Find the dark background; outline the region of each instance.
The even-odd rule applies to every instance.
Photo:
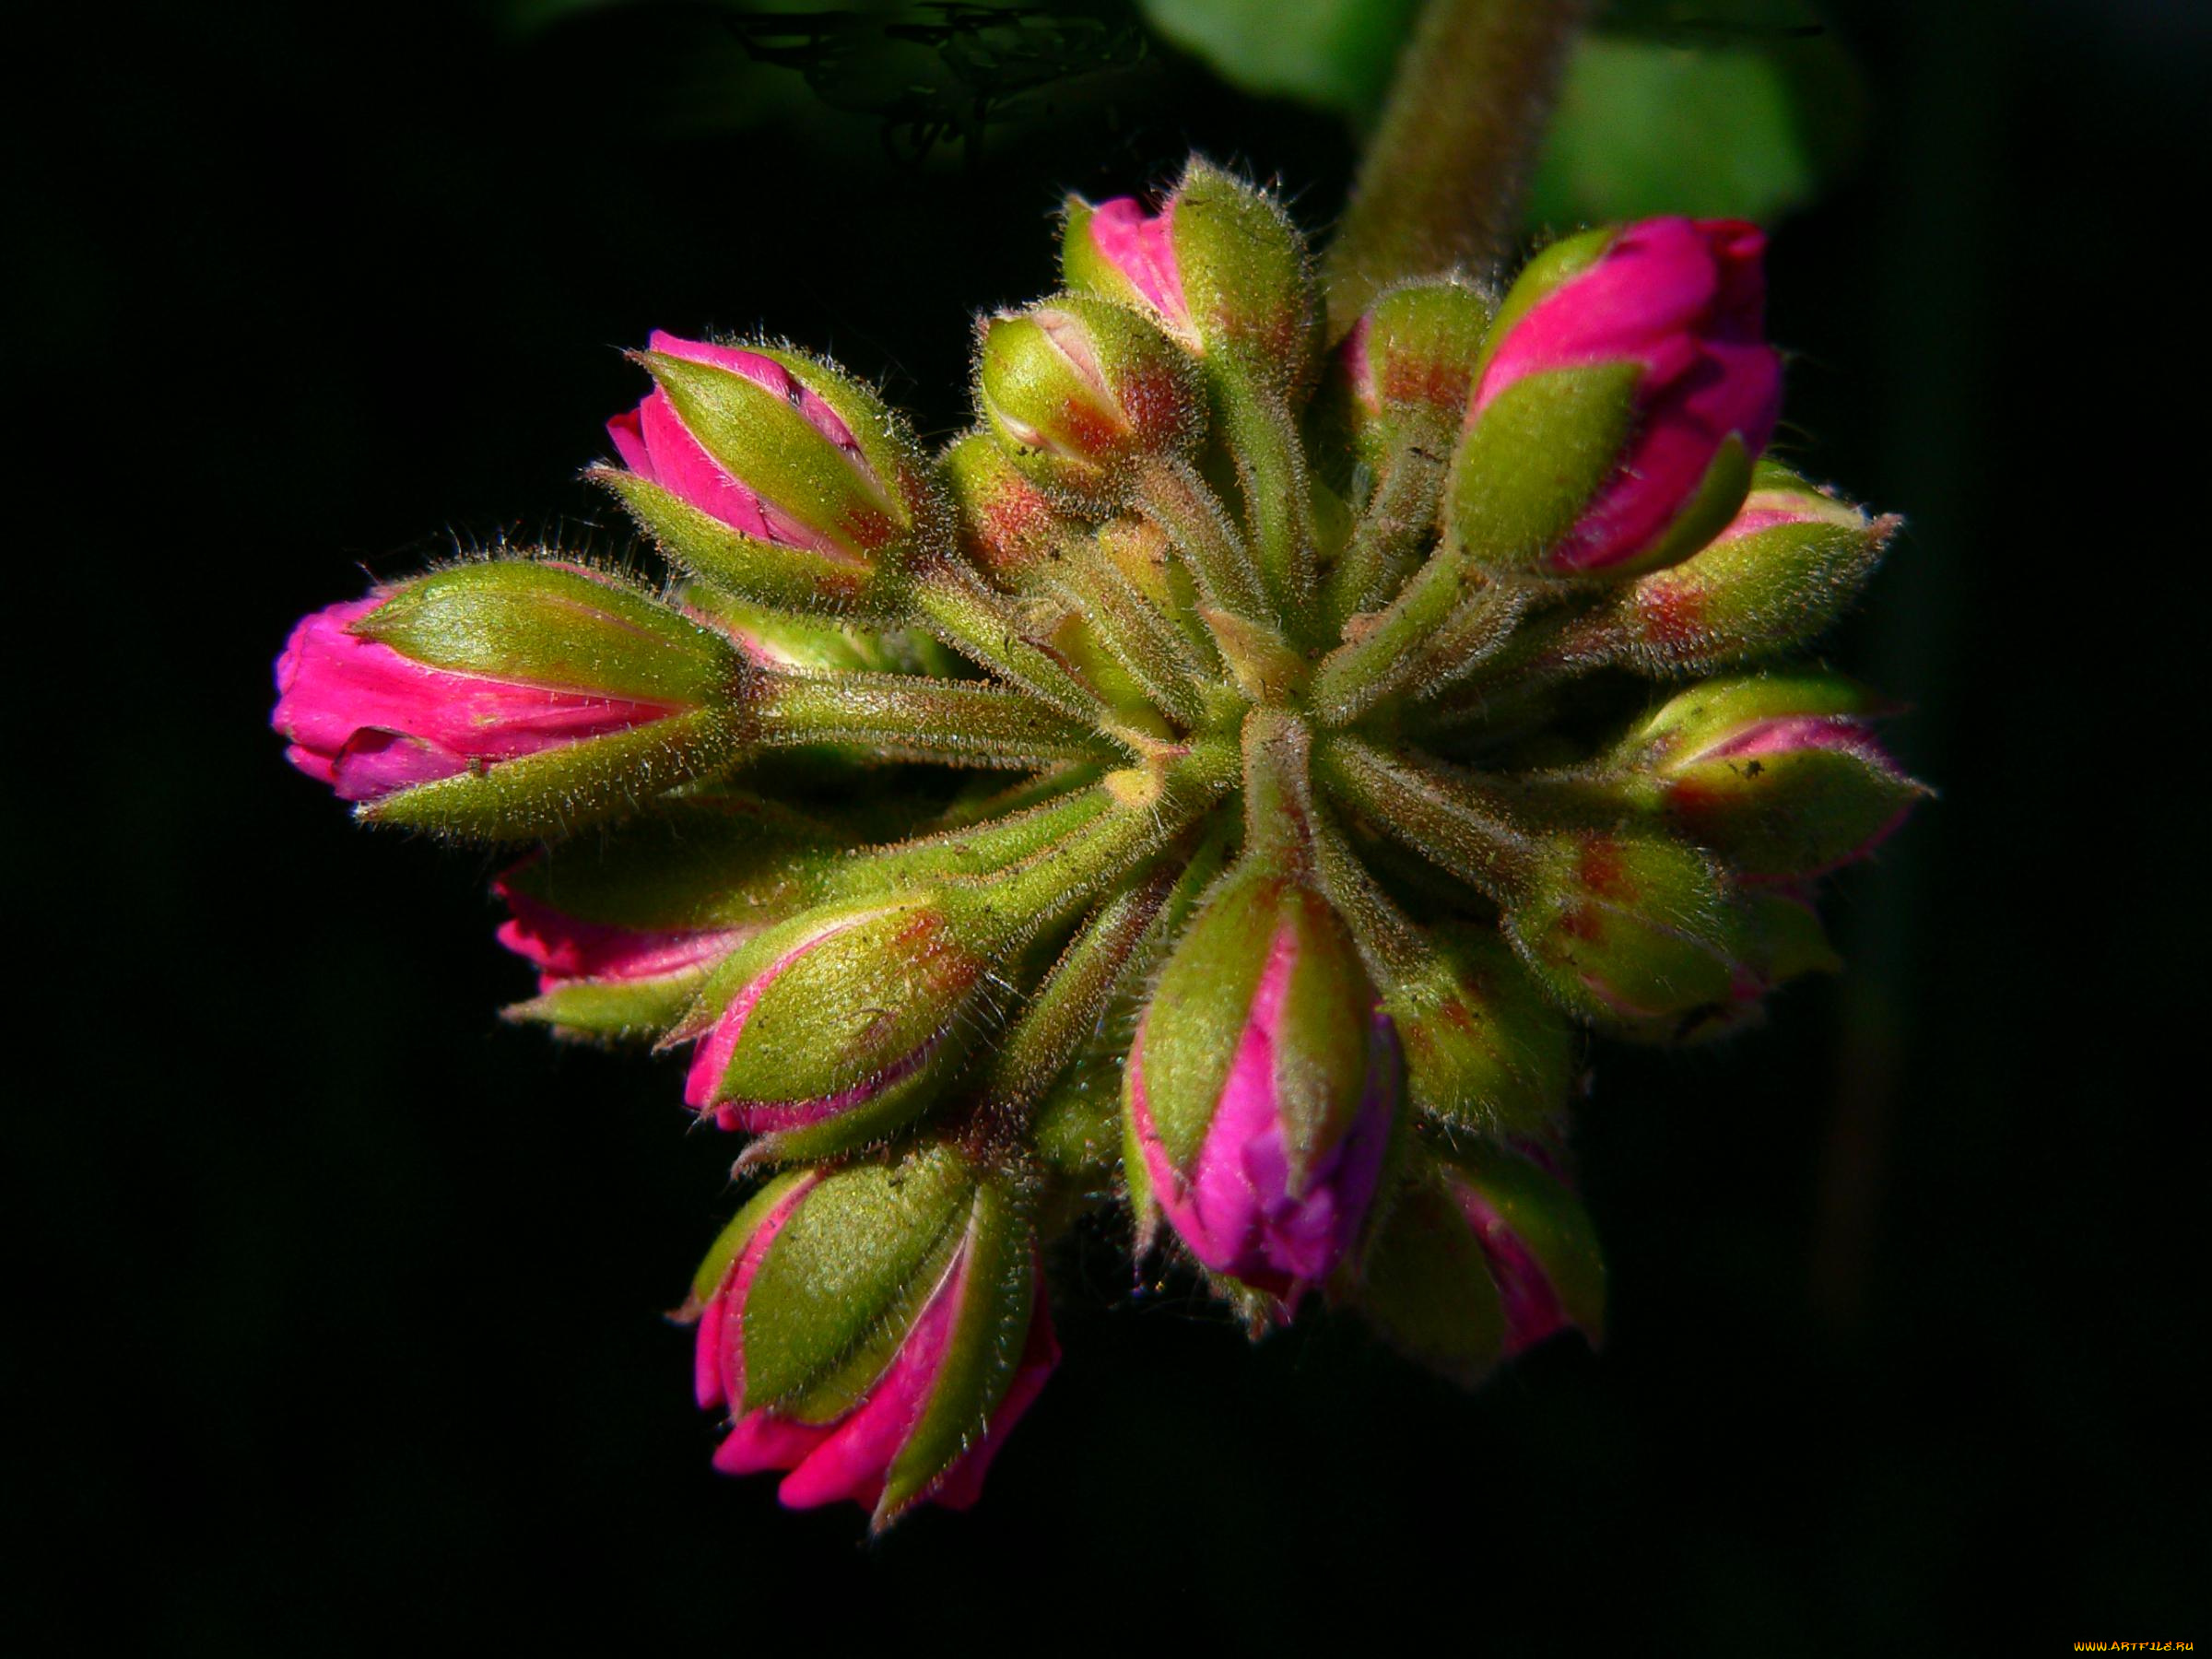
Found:
[[[774,328],[883,378],[935,432],[960,422],[968,313],[1045,288],[1058,192],[1119,193],[1171,171],[1189,147],[1284,176],[1313,229],[1339,207],[1353,150],[1336,120],[1235,93],[1171,51],[1068,90],[1052,120],[919,163],[868,114],[813,107],[792,72],[754,70],[704,13],[665,13],[520,39],[465,6],[92,7],[9,29],[34,118],[10,148],[11,397],[34,430],[14,452],[9,929],[33,985],[9,994],[18,1082],[6,1112],[11,1213],[28,1223],[0,1344],[10,1498],[45,1546],[1,1619],[61,1615],[147,1651],[308,1652],[473,1637],[603,1646],[882,1644],[949,1633],[982,1653],[1101,1642],[1297,1651],[1332,1638],[1476,1651],[1872,1653],[2065,1652],[2075,1639],[2207,1641],[2202,1134],[2202,818],[2188,789],[2201,732],[2202,397],[2183,363],[2205,303],[2185,244],[2202,228],[2207,15],[2191,4],[1838,2],[1827,9],[1865,70],[1873,121],[1857,170],[1776,237],[1771,283],[1798,453],[1912,525],[1834,656],[1915,703],[1894,743],[1944,794],[1829,905],[1854,971],[1786,994],[1771,1025],[1713,1054],[1603,1053],[1578,1141],[1614,1278],[1606,1351],[1556,1344],[1466,1397],[1324,1320],[1257,1347],[1178,1297],[1134,1306],[1102,1250],[1060,1263],[1065,1363],[967,1518],[928,1512],[874,1546],[851,1511],[782,1514],[768,1481],[714,1477],[712,1423],[688,1402],[688,1337],[660,1321],[730,1203],[727,1141],[687,1132],[673,1065],[558,1049],[492,1017],[528,980],[492,943],[488,859],[357,831],[266,732],[270,661],[294,617],[463,544],[551,533],[613,545],[608,509],[572,478],[641,382],[618,353],[648,331]],[[786,77],[763,122],[718,119],[714,73]]]

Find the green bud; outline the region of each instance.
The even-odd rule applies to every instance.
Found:
[[[1205,431],[1204,403],[1192,360],[1149,322],[1123,307],[1069,294],[1018,313],[1003,314],[982,324],[978,370],[978,403],[987,423],[1025,477],[1083,502],[1103,504],[1118,500],[1130,467],[1148,455],[1179,453],[1194,445]]]
[[[1621,744],[1616,758],[1638,770],[1630,794],[1656,805],[1673,828],[1725,856],[1740,873],[1754,877],[1803,878],[1866,854],[1894,828],[1926,790],[1897,771],[1873,737],[1864,717],[1876,710],[1865,690],[1839,676],[1795,671],[1704,681],[1667,700]]]
[[[1065,205],[1062,241],[1063,273],[1069,288],[1106,298],[1151,316],[1166,332],[1203,356],[1230,356],[1281,394],[1296,395],[1311,383],[1317,355],[1321,309],[1304,241],[1277,199],[1230,173],[1194,157],[1158,216],[1147,216],[1132,197],[1095,205],[1073,197]]]
[[[1418,971],[1401,973],[1383,1000],[1405,1050],[1409,1097],[1419,1110],[1447,1125],[1487,1132],[1539,1129],[1563,1112],[1574,1066],[1571,1026],[1549,1003],[1494,929],[1448,923],[1430,932],[1425,963]]]
[[[1683,675],[1712,671],[1796,650],[1815,641],[1837,620],[1871,575],[1900,522],[1894,515],[1872,520],[1848,504],[1806,485],[1775,463],[1760,462],[1740,512],[1714,541],[1685,562],[1653,572],[1611,594],[1578,630],[1588,656],[1616,660],[1653,675]]]
[[[1350,1293],[1361,1312],[1394,1347],[1466,1386],[1479,1381],[1501,1357],[1524,1351],[1566,1327],[1579,1328],[1593,1344],[1602,1338],[1605,1309],[1605,1265],[1589,1216],[1568,1185],[1529,1152],[1513,1151],[1495,1142],[1471,1141],[1441,1159],[1422,1157],[1390,1202]]]
[[[700,1038],[687,1083],[686,1102],[726,1127],[765,1136],[749,1158],[818,1158],[877,1141],[929,1106],[957,1067],[976,1022],[972,1007],[990,964],[935,895],[909,893],[814,907],[754,936],[717,969],[698,997],[695,1016],[677,1035]]]
[[[1359,321],[1340,349],[1340,392],[1359,456],[1378,472],[1386,468],[1394,444],[1410,430],[1443,448],[1462,423],[1471,393],[1475,366],[1489,326],[1495,302],[1478,289],[1456,279],[1404,285],[1382,294]]]
[[[1591,1019],[1632,1029],[1662,1029],[1732,998],[1736,985],[1735,940],[1719,872],[1703,853],[1665,837],[1630,831],[1560,835],[1548,845],[1523,899],[1507,912],[1505,932],[1553,999]]]
[[[940,462],[955,500],[960,549],[974,565],[1004,590],[1018,591],[1080,526],[1060,511],[1051,496],[1025,475],[989,431],[977,431],[959,438],[946,452]]]

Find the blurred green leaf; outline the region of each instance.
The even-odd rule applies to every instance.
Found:
[[[1768,219],[1812,194],[1816,171],[1799,134],[1788,87],[1777,66],[1759,53],[1736,49],[1695,51],[1629,39],[1594,37],[1584,42],[1572,62],[1532,190],[1528,217],[1539,223],[1560,224],[1628,218],[1666,213]]]
[[[1849,156],[1855,135],[1859,105],[1855,80],[1845,54],[1803,0],[1612,0],[1570,65],[1560,104],[1532,191],[1531,222],[1565,225],[1673,212],[1771,219],[1807,201]],[[1420,9],[1418,0],[1141,0],[1142,13],[1159,34],[1248,91],[1287,97],[1336,112],[1362,126],[1379,111],[1397,55]]]
[[[1770,220],[1810,200],[1848,159],[1856,144],[1860,114],[1859,87],[1850,58],[1804,0],[1615,0],[1571,63],[1532,190],[1528,216],[1532,223],[1559,225],[1675,213]]]
[[[1247,91],[1291,98],[1337,112],[1361,124],[1372,116],[1385,93],[1396,55],[1419,8],[1419,0],[1139,0],[1144,16],[1165,40],[1207,62],[1227,80]]]

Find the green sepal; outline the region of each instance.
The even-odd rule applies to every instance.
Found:
[[[1070,1063],[1035,1107],[1029,1130],[1030,1146],[1046,1170],[1088,1187],[1106,1182],[1119,1167],[1122,1155],[1121,1067],[1116,1053],[1092,1052]]]
[[[1447,511],[1467,558],[1486,569],[1537,571],[1616,471],[1639,414],[1636,394],[1645,371],[1633,360],[1532,372],[1506,387],[1476,417],[1462,439],[1446,492]]]
[[[1036,1246],[1027,1206],[1010,1183],[985,1178],[975,1188],[956,1273],[959,1300],[925,1406],[889,1467],[871,1526],[878,1532],[929,1492],[955,1462],[980,1443],[1023,1358],[1038,1302]]]
[[[1731,897],[1744,985],[1735,1001],[1705,1010],[1698,1018],[1663,1035],[1669,1043],[1696,1044],[1725,1037],[1760,1023],[1765,1017],[1764,994],[1807,973],[1840,971],[1843,964],[1828,939],[1817,912],[1807,899],[1787,889],[1769,886],[1740,888]]]
[[[734,953],[710,978],[697,1004],[712,1021],[739,992],[789,956],[753,1004],[738,1043],[707,1103],[800,1104],[862,1090],[852,1105],[821,1123],[772,1133],[759,1154],[779,1159],[818,1156],[869,1143],[923,1109],[957,1057],[962,1018],[987,965],[932,896],[909,893],[886,900],[818,905],[765,930]]]
[[[411,581],[385,594],[350,630],[429,667],[513,683],[682,707],[698,707],[728,699],[743,671],[738,653],[725,638],[620,579],[565,563],[526,558],[465,564]]]
[[[515,841],[557,836],[637,810],[642,802],[686,784],[716,776],[745,757],[755,734],[752,723],[738,712],[707,706],[634,728],[577,742],[404,789],[356,807],[357,817],[366,822],[489,841]]]
[[[901,546],[916,528],[907,503],[894,492],[897,479],[914,465],[904,453],[912,442],[896,443],[887,457],[885,433],[904,432],[882,404],[869,395],[866,409],[837,410],[862,448],[862,465],[822,433],[789,398],[733,370],[649,350],[637,355],[666,396],[686,430],[729,477],[852,559],[904,564]],[[818,396],[837,381],[797,354],[763,349],[759,354],[779,362]],[[877,463],[885,458],[892,464],[888,476]]]
[[[1705,853],[1665,836],[1628,830],[1562,834],[1550,842],[1526,894],[1507,910],[1505,933],[1552,1000],[1583,1018],[1629,1030],[1664,1026],[1730,1000],[1735,986],[1737,944],[1720,874]]]
[[[965,1159],[947,1144],[924,1145],[894,1162],[852,1163],[824,1176],[782,1225],[751,1280],[744,1309],[745,1392],[740,1411],[769,1407],[800,1422],[830,1423],[852,1409],[884,1371],[960,1248],[976,1185],[975,1172]]]
[[[722,1230],[696,1271],[691,1288],[691,1300],[696,1306],[711,1300],[719,1290],[746,1245],[776,1211],[795,1186],[811,1179],[814,1172],[802,1171],[777,1175],[761,1185]]]
[[[688,607],[709,616],[730,630],[748,656],[776,667],[953,677],[962,673],[958,658],[932,636],[914,628],[865,629],[848,621],[771,608],[700,581],[686,583],[678,597]]]
[[[1274,196],[1197,158],[1191,159],[1175,193],[1170,229],[1186,308],[1198,340],[1208,354],[1227,351],[1288,397],[1311,385],[1319,362],[1321,305],[1305,241]]]
[[[671,491],[638,475],[614,467],[588,468],[586,477],[618,494],[640,525],[671,562],[700,582],[737,597],[778,610],[834,615],[889,616],[896,613],[896,587],[866,561],[756,538],[693,506]]]
[[[616,1044],[657,1041],[684,1017],[712,969],[703,965],[663,975],[617,981],[575,981],[501,1009],[501,1018],[514,1022],[545,1025],[557,1036],[577,1041]]]
[[[576,920],[650,932],[704,930],[777,921],[817,892],[845,838],[829,825],[762,798],[735,793],[666,801],[652,813],[618,824],[590,841],[564,843],[501,876],[501,889],[520,893]]]
[[[1603,1340],[1606,1304],[1605,1259],[1594,1222],[1581,1200],[1566,1183],[1531,1159],[1494,1143],[1479,1142],[1453,1147],[1445,1156],[1456,1176],[1474,1188],[1500,1216],[1542,1268],[1567,1318],[1595,1346]]]
[[[1465,1386],[1471,1386],[1496,1366],[1502,1353],[1506,1324],[1500,1298],[1478,1241],[1438,1174],[1430,1168],[1404,1182],[1381,1206],[1380,1221],[1368,1246],[1354,1295],[1359,1311],[1392,1347]]]
[[[1273,1068],[1293,1191],[1308,1168],[1348,1129],[1359,1112],[1366,1081],[1372,990],[1347,932],[1319,891],[1277,873],[1274,860],[1252,856],[1248,854],[1207,900],[1175,947],[1155,988],[1145,1018],[1142,1080],[1149,1113],[1163,1151],[1176,1168],[1189,1170],[1212,1125],[1277,938],[1288,932],[1295,953],[1275,1031]]]
[[[1558,1120],[1565,1109],[1575,1065],[1572,1027],[1542,994],[1504,940],[1491,928],[1444,923],[1428,932],[1426,961],[1418,971],[1399,971],[1382,1004],[1394,1020],[1406,1055],[1408,1094],[1417,1109],[1451,1128],[1486,1133],[1537,1130]]]
[[[1477,382],[1504,338],[1534,308],[1565,284],[1598,264],[1620,234],[1620,226],[1599,226],[1555,241],[1526,261],[1507,292],[1491,321],[1483,350],[1475,369]]]

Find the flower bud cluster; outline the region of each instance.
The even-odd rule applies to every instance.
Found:
[[[922,1500],[963,1505],[1058,1359],[1043,1278],[1058,1235],[1117,1213],[1140,1258],[1192,1272],[1259,1332],[1316,1299],[1359,1311],[1392,1345],[1465,1381],[1559,1330],[1602,1331],[1603,1259],[1569,1172],[1566,1116],[1591,1030],[1673,1044],[1749,1024],[1782,982],[1837,966],[1812,906],[1814,882],[1878,845],[1923,794],[1877,744],[1872,694],[1802,659],[1870,575],[1893,529],[1763,458],[1780,409],[1780,357],[1762,335],[1761,235],[1747,224],[1672,218],[1593,231],[1546,249],[1501,295],[1448,271],[1390,288],[1330,347],[1306,244],[1272,195],[1197,160],[1163,200],[1067,204],[1060,293],[978,326],[974,428],[933,455],[868,385],[794,349],[653,335],[637,359],[652,386],[606,429],[618,460],[593,469],[668,563],[660,586],[547,549],[436,570],[306,618],[280,658],[276,724],[295,764],[373,820],[522,847],[495,887],[512,914],[498,937],[536,971],[535,994],[509,1012],[570,1038],[683,1048],[689,1111],[732,1136],[752,1193],[694,1281],[699,1402],[727,1420],[718,1467],[780,1471],[787,1504],[857,1500],[883,1524]]]

